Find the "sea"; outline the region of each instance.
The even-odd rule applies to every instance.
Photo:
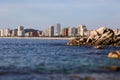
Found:
[[[32,39],[14,38],[0,38],[0,80],[120,80],[120,59],[111,59],[107,57],[108,53],[111,52],[118,50],[120,50],[120,46],[116,47],[110,46],[105,46],[104,49],[95,49],[95,47],[93,46],[67,46],[67,42],[70,40],[58,40],[38,39]]]

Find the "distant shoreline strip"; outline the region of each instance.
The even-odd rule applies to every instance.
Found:
[[[0,37],[0,39],[42,39],[55,40],[70,40],[74,38],[75,37],[63,37],[65,38],[61,37]]]

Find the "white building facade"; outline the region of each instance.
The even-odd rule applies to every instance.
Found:
[[[18,26],[18,32],[17,33],[18,37],[23,37],[24,35],[24,27],[22,26]]]
[[[3,28],[0,32],[1,32],[1,37],[4,37],[4,30]]]
[[[78,35],[81,36],[85,36],[87,31],[87,29],[85,25],[79,25],[78,28]]]
[[[10,35],[10,29],[8,28],[4,28],[6,29],[2,29],[0,32],[1,35],[0,36],[3,37],[9,37]]]
[[[60,36],[61,34],[61,24],[55,24],[54,27],[54,36]]]

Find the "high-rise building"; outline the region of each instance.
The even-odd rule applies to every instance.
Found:
[[[22,26],[18,26],[18,35],[19,37],[23,37],[24,35],[24,27]]]
[[[22,26],[18,26],[18,31],[23,31],[24,29],[24,27]]]
[[[61,34],[60,35],[61,31],[61,24],[55,24],[54,27],[54,36],[60,36]]]
[[[5,28],[4,31],[4,36],[6,37],[10,36],[10,29],[9,28]]]
[[[68,28],[63,28],[62,31],[62,36],[67,37],[68,37]]]
[[[6,29],[2,29],[0,32],[1,32],[1,37],[9,37],[10,35],[10,29],[8,28],[4,28]]]
[[[3,28],[0,32],[1,32],[1,37],[4,37],[4,30]]]
[[[77,36],[77,28],[73,27],[69,27],[68,30],[68,36]]]
[[[48,37],[49,35],[49,29],[45,29],[44,34],[44,36]]]
[[[50,26],[49,29],[49,37],[53,37],[54,35],[54,26]]]
[[[78,36],[85,36],[87,29],[85,25],[79,25],[78,28]]]
[[[75,36],[78,36],[78,28],[75,28]]]
[[[17,29],[13,29],[12,31],[12,35],[13,37],[17,36],[17,32],[18,30]]]

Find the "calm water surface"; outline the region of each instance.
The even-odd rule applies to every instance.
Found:
[[[120,66],[120,60],[118,59],[111,59],[107,58],[107,54],[112,51],[119,50],[120,48],[120,47],[104,47],[106,48],[101,50],[97,50],[92,46],[68,46],[65,44],[69,41],[67,40],[49,40],[31,39],[0,39],[0,80],[102,80],[100,79],[105,80],[120,80],[119,74],[120,76],[120,72],[119,70],[115,71],[111,70],[111,67],[114,66]]]

